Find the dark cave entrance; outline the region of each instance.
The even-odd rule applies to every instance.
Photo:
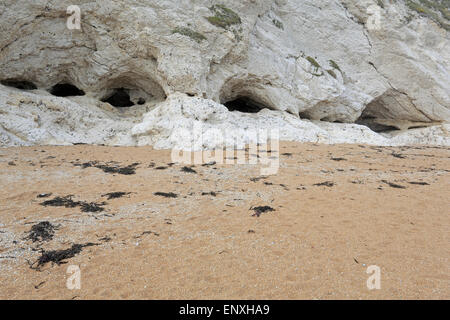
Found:
[[[134,105],[135,104],[131,101],[130,96],[127,90],[123,88],[118,88],[120,89],[114,89],[113,93],[106,98],[102,99],[102,102],[106,102],[115,107],[120,108],[130,107]],[[138,102],[139,105],[145,104],[145,100],[141,98]]]
[[[245,113],[257,113],[266,107],[260,104],[249,98],[245,97],[239,97],[235,99],[224,103],[224,104],[228,109],[230,111],[237,111]]]
[[[78,96],[84,96],[85,92],[84,91],[79,89],[75,86],[71,84],[65,83],[54,85],[50,91],[51,94],[55,96],[61,97]]]
[[[33,83],[29,81],[23,80],[19,80],[7,79],[9,80],[4,80],[0,81],[1,84],[5,86],[12,87],[23,90],[33,90],[37,89],[37,86]]]
[[[363,125],[367,127],[373,131],[379,133],[394,131],[399,130],[399,128],[394,126],[382,124],[377,122],[377,118],[369,115],[365,115],[364,112],[355,122],[356,124]]]

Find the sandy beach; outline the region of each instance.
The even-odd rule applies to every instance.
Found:
[[[160,151],[147,147],[70,146],[2,148],[0,155],[0,299],[408,299],[450,299],[449,257],[450,229],[450,147],[377,147],[365,145],[331,145],[280,143],[280,168],[276,175],[261,177],[259,165],[215,164],[185,166],[171,163],[170,151]],[[369,290],[367,268],[374,265],[380,267],[381,289]],[[68,289],[68,266],[79,267],[81,289]],[[35,224],[45,228],[43,233],[38,230]]]

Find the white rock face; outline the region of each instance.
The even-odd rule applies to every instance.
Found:
[[[249,140],[248,127],[279,126],[281,139],[330,143],[347,142],[382,144],[436,143],[448,144],[447,124],[450,119],[450,42],[448,31],[440,24],[419,15],[402,1],[384,1],[384,8],[376,6],[381,1],[369,0],[232,0],[224,2],[205,0],[114,0],[81,3],[81,30],[69,30],[66,25],[69,1],[19,0],[3,0],[0,4],[0,79],[4,84],[14,81],[30,81],[39,88],[31,92],[0,86],[0,145],[61,144],[67,143],[152,144],[160,148],[177,146],[187,148],[192,145],[189,139],[175,139],[178,128],[202,123],[205,128],[232,131],[234,136]],[[222,104],[242,97],[268,109],[256,114],[230,113]],[[133,103],[143,102],[126,111],[116,109],[102,102],[122,87],[128,92]],[[84,91],[87,96],[68,98],[54,97],[45,92],[58,83],[70,83]],[[428,126],[434,127],[397,132],[394,138],[386,138],[354,122],[375,126],[396,127],[400,129]],[[208,138],[196,148],[217,146],[213,138]],[[299,121],[298,116],[311,121]],[[157,105],[156,109],[141,117]]]
[[[354,124],[339,124],[316,121],[312,122],[301,120],[294,116],[284,112],[265,109],[256,114],[247,114],[236,111],[230,113],[224,106],[213,101],[200,98],[193,98],[183,94],[177,93],[168,97],[167,101],[161,104],[155,109],[145,115],[143,122],[135,126],[131,131],[138,145],[153,145],[157,148],[166,149],[193,150],[212,149],[224,147],[232,147],[243,148],[245,144],[258,143],[265,143],[270,137],[286,141],[311,142],[334,144],[339,143],[362,143],[376,145],[430,144],[443,145],[449,145],[450,139],[448,132],[450,125],[435,126],[423,129],[409,130],[393,137],[380,135],[363,126]]]
[[[44,92],[24,93],[16,89],[12,89],[0,86],[0,146],[26,146],[39,144],[48,145],[60,145],[76,143],[101,144],[105,143],[122,145],[133,144],[129,133],[133,125],[133,117],[122,118],[118,111],[107,104],[96,101],[90,98],[80,97],[69,99],[54,97]]]
[[[162,102],[153,107],[147,106],[151,111],[142,116],[138,110],[129,109],[122,111],[91,98],[79,97],[69,99],[52,96],[43,92],[24,93],[16,89],[0,87],[0,116],[0,146],[23,146],[41,144],[61,145],[78,143],[133,146],[152,145],[158,149],[198,150],[228,147],[243,148],[245,144],[264,143],[270,138],[289,141],[325,143],[363,143],[375,145],[395,145],[418,144],[450,145],[449,124],[419,129],[403,131],[394,136],[378,134],[365,126],[354,124],[342,124],[304,120],[283,111],[264,109],[254,114],[242,113],[238,111],[231,112],[224,106],[211,100],[175,93]]]

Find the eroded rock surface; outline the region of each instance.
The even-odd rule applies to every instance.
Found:
[[[448,143],[447,124],[450,118],[450,51],[446,1],[435,1],[430,8],[420,1],[282,0],[183,1],[161,0],[83,2],[79,4],[82,13],[81,30],[69,30],[66,25],[68,1],[50,2],[46,1],[4,0],[0,5],[0,123],[0,144],[4,146],[37,144],[94,143],[140,145],[149,144],[164,147],[191,145],[191,141],[171,142],[175,129],[192,123],[199,114],[213,128],[235,132],[246,139],[246,128],[258,126],[280,126],[281,139],[301,141],[338,142],[364,142],[376,144],[421,143]],[[241,98],[264,111],[252,115],[228,111],[223,105]],[[71,85],[81,93],[75,97],[53,97],[56,85]],[[401,129],[394,138],[371,131],[366,126],[378,131]],[[193,110],[189,115],[178,113],[182,104]]]

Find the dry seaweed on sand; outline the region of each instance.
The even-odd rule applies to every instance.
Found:
[[[267,177],[263,176],[259,176],[261,177],[256,177],[250,178],[250,181],[255,182],[257,182],[264,179],[267,179]]]
[[[124,175],[131,175],[136,173],[136,168],[139,163],[133,163],[133,164],[123,167],[117,167],[113,166],[101,165],[95,166],[98,168],[103,170],[104,172],[109,173],[116,173]]]
[[[28,236],[23,239],[26,240],[32,240],[33,242],[37,242],[48,241],[52,240],[55,232],[59,227],[52,224],[48,221],[42,221],[32,226],[29,232],[28,231]]]
[[[429,183],[425,182],[410,181],[411,182],[407,182],[410,184],[417,185],[430,185]]]
[[[213,191],[209,192],[202,192],[201,196],[202,195],[203,196],[210,195],[216,197],[217,195],[217,193]]]
[[[256,207],[249,208],[255,212],[252,216],[260,217],[263,213],[275,211],[276,210],[269,206],[260,206]]]
[[[82,212],[100,212],[104,211],[104,208],[102,206],[106,204],[105,202],[99,203],[90,202],[92,203],[82,202],[80,202],[80,207]]]
[[[192,173],[196,174],[197,172],[193,169],[189,167],[185,166],[183,167],[182,167],[181,171],[184,172],[188,173]]]
[[[106,196],[108,200],[119,198],[120,198],[126,195],[130,194],[130,192],[110,192],[112,193],[107,193],[101,196],[105,197]]]
[[[80,207],[82,212],[100,212],[105,210],[101,207],[106,204],[105,202],[99,203],[91,202],[91,203],[80,201],[73,201],[72,199],[73,195],[67,195],[69,196],[61,197],[57,197],[53,199],[42,202],[41,205],[46,206],[52,206],[57,207],[62,206],[68,208]]]
[[[334,186],[334,182],[330,181],[325,181],[327,182],[317,183],[313,185],[316,186],[321,186],[332,187]]]
[[[78,254],[86,247],[95,246],[100,245],[95,243],[87,243],[85,244],[73,244],[71,248],[59,250],[51,250],[47,251],[43,250],[41,252],[41,256],[34,263],[30,265],[30,268],[36,270],[40,270],[40,267],[50,262],[58,265],[67,263],[66,260],[71,258]]]
[[[78,166],[82,168],[83,169],[91,167],[95,167],[98,163],[97,161],[88,161],[90,162],[80,163],[74,163],[72,162],[74,166]],[[77,161],[79,160],[78,158]]]
[[[163,192],[155,192],[154,195],[158,196],[162,196],[168,198],[177,198],[178,196],[178,195],[172,192],[167,193]]]
[[[136,173],[136,167],[140,164],[138,163],[134,163],[127,166],[122,167],[115,165],[101,164],[96,161],[89,161],[91,162],[87,162],[80,164],[75,164],[75,166],[80,166],[84,169],[90,167],[94,167],[102,170],[106,173],[115,173],[125,175],[131,175]]]
[[[61,197],[56,197],[53,199],[42,202],[41,205],[46,206],[55,206],[53,207],[59,206],[63,206],[67,208],[73,208],[79,206],[79,202],[75,201],[72,200],[73,195],[67,195],[69,196]]]

